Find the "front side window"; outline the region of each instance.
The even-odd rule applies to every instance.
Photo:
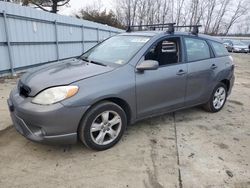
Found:
[[[187,54],[188,61],[196,61],[210,58],[210,52],[209,47],[205,40],[193,38],[185,38],[184,40],[185,42]]]
[[[125,36],[119,35],[121,36],[116,36],[112,37],[97,45],[82,55],[81,58],[85,60],[99,62],[103,64],[114,65],[122,65],[128,62],[138,51],[147,41],[149,41],[150,37],[142,36]]]
[[[216,55],[219,56],[225,56],[229,55],[228,51],[227,50],[223,44],[216,42],[212,41],[210,42],[212,46],[214,49]]]
[[[152,46],[146,54],[145,56],[145,60],[154,60],[158,61],[160,66],[169,65],[167,64],[172,64],[180,62],[180,38],[169,38],[167,39],[161,40],[161,41]]]

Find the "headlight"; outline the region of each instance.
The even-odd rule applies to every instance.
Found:
[[[78,91],[78,86],[56,86],[58,87],[53,87],[45,90],[38,94],[32,101],[34,103],[44,105],[48,105],[53,104],[55,103],[71,97],[75,95]]]

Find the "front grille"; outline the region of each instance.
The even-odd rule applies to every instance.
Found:
[[[18,87],[19,93],[21,96],[28,97],[31,91],[30,87],[29,87],[25,85],[20,81],[19,80]]]

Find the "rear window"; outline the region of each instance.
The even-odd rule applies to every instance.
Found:
[[[217,42],[211,41],[210,42],[215,52],[216,56],[225,56],[229,55],[228,51],[227,50],[223,44]]]
[[[185,38],[185,43],[187,51],[187,57],[189,62],[191,61],[195,61],[202,60],[210,58],[210,52],[208,44],[204,40],[200,39],[190,38]]]

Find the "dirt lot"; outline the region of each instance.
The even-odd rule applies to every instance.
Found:
[[[215,114],[205,112],[200,108],[193,108],[146,120],[129,127],[121,142],[112,149],[101,152],[90,151],[80,144],[69,146],[47,146],[31,142],[22,137],[12,128],[6,104],[6,99],[11,88],[17,80],[0,80],[0,129],[5,129],[0,132],[0,187],[92,187],[97,188],[108,187],[157,188],[171,188],[177,187],[184,188],[217,187],[222,188],[226,187],[245,188],[250,188],[250,54],[234,54],[236,65],[236,80],[233,92],[223,110]]]

